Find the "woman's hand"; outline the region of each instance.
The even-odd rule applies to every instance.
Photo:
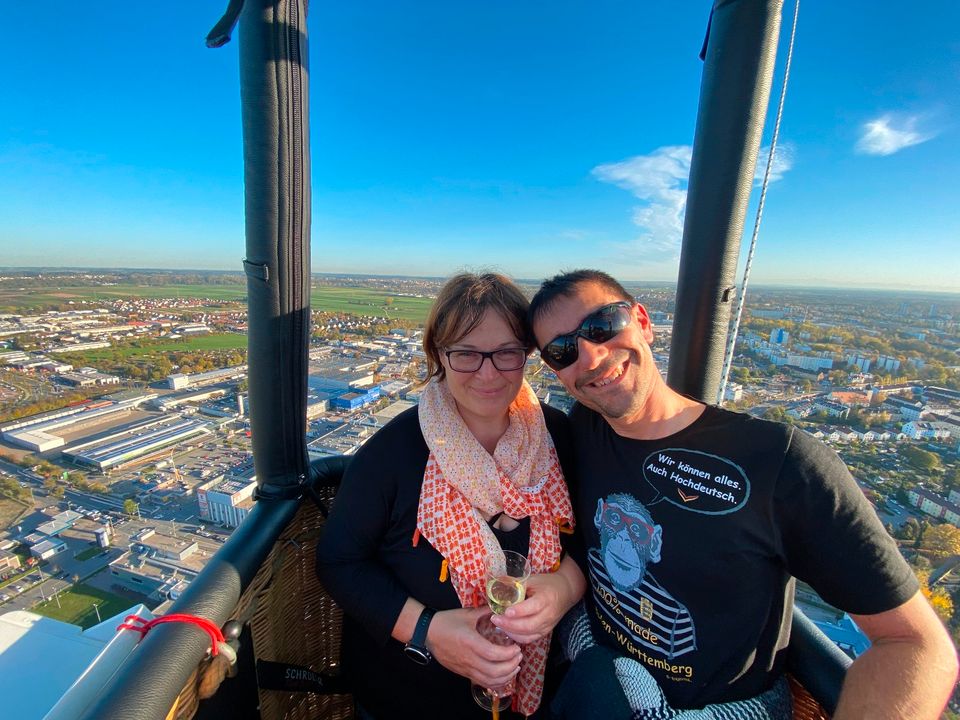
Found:
[[[556,625],[566,612],[582,597],[585,587],[585,581],[581,572],[573,560],[567,557],[556,572],[533,575],[527,580],[526,597],[522,602],[508,608],[503,615],[493,615],[492,623],[506,632],[513,640],[522,645],[530,643],[550,635]]]
[[[427,636],[427,647],[439,663],[449,670],[463,676],[484,687],[493,688],[505,685],[517,674],[522,655],[519,645],[499,646],[486,640],[476,631],[476,623],[491,612],[485,608],[460,609],[436,612],[430,624]]]

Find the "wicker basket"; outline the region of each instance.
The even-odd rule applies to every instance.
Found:
[[[257,574],[240,599],[230,619],[251,625],[255,658],[303,666],[321,674],[337,674],[339,667],[342,613],[320,584],[315,573],[315,550],[325,519],[315,502],[309,499],[303,501],[294,517],[281,534]],[[352,696],[345,694],[326,694],[269,690],[259,688],[259,715],[265,720],[348,720],[354,717]],[[197,711],[200,681],[211,662],[208,658],[192,675],[168,714],[168,720],[190,720]],[[321,500],[330,507],[336,488],[317,488]]]
[[[342,613],[320,584],[315,573],[315,548],[325,520],[314,501],[305,500],[290,523],[281,534],[273,549],[238,605],[238,618],[249,614],[256,658],[301,665],[319,673],[335,673],[339,671]],[[345,720],[353,717],[353,702],[351,695],[332,695],[303,692],[286,692],[259,689],[260,711],[262,720]],[[330,507],[336,488],[318,488],[321,498]]]
[[[788,674],[787,676],[789,681],[793,702],[793,716],[794,720],[830,720],[830,716],[826,712],[810,694],[793,676]]]
[[[324,517],[314,502],[305,500],[288,526],[284,529],[266,560],[240,600],[232,618],[250,624],[256,658],[304,666],[323,674],[336,673],[339,666],[342,613],[320,585],[315,572],[315,547],[324,523]],[[305,692],[288,692],[259,689],[260,711],[262,720],[348,720],[354,717],[352,696],[343,694],[320,694]],[[788,675],[794,706],[793,720],[830,720],[830,716],[795,678]],[[208,659],[191,677],[169,714],[168,720],[191,720],[198,706],[198,686]],[[321,498],[329,508],[336,488],[319,488]]]

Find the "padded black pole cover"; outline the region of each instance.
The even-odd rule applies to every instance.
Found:
[[[310,312],[310,161],[308,115],[308,80],[305,0],[246,0],[240,19],[240,69],[244,148],[247,283],[249,315],[248,338],[249,410],[259,499],[297,496],[308,475],[306,443],[306,391]]]
[[[716,402],[723,362],[740,245],[770,95],[780,27],[782,0],[716,0],[710,20],[687,197],[673,331],[669,359],[668,384],[678,391],[710,403]]]

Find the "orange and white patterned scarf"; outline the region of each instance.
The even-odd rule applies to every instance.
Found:
[[[564,477],[536,395],[526,380],[508,410],[509,424],[491,457],[463,422],[447,383],[433,379],[422,393],[418,411],[421,430],[430,451],[418,506],[417,530],[445,559],[452,583],[464,608],[485,606],[485,577],[487,557],[502,553],[498,540],[484,518],[502,511],[513,519],[530,518],[529,560],[532,574],[549,572],[557,569],[561,554],[559,531],[573,528],[573,513]],[[523,659],[513,694],[513,710],[529,716],[540,704],[549,638],[523,646]]]

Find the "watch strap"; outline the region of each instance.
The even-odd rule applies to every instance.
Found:
[[[434,609],[425,606],[419,617],[408,645],[426,651],[426,639],[429,626],[436,612]]]

